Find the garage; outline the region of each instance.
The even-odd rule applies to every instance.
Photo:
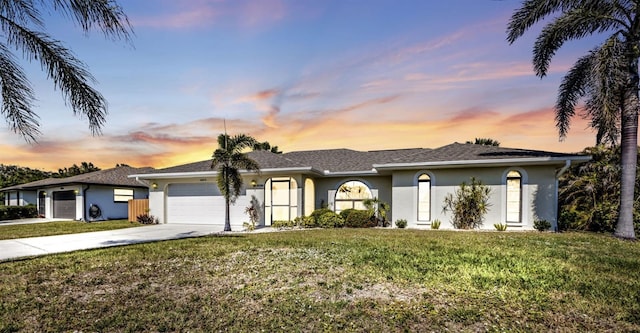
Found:
[[[53,192],[53,218],[59,218],[76,219],[76,197],[75,193],[72,189],[71,191],[61,191]]]
[[[166,199],[167,215],[166,223],[179,224],[208,224],[223,225],[225,218],[225,200],[215,183],[207,182],[199,183],[181,183],[171,184],[168,186]],[[242,226],[243,221],[248,221],[248,216],[243,212],[249,203],[246,195],[241,195],[230,208],[231,226]]]

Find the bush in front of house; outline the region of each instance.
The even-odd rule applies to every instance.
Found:
[[[551,223],[546,220],[535,220],[534,223],[534,228],[540,232],[545,231],[551,228]]]
[[[327,208],[321,208],[313,211],[310,215],[310,216],[314,221],[316,226],[319,226],[319,220],[320,216],[326,213],[334,213],[331,209]]]
[[[449,193],[445,198],[443,209],[444,212],[453,212],[452,224],[457,229],[473,229],[480,228],[484,221],[484,216],[487,212],[490,205],[489,201],[490,193],[490,188],[472,176],[470,184],[463,182],[455,192],[455,194]]]
[[[158,224],[159,222],[158,218],[157,218],[154,216],[147,213],[136,216],[136,220],[141,224]]]
[[[292,228],[296,226],[296,222],[287,220],[275,220],[277,221],[273,221],[271,225],[272,228]]]
[[[0,206],[0,220],[9,220],[25,218],[33,218],[38,217],[38,211],[36,206],[32,204],[24,206]]]
[[[407,224],[407,220],[405,219],[397,219],[395,223],[396,227],[401,228],[406,228]]]
[[[299,227],[302,228],[313,228],[317,227],[317,224],[315,219],[311,216],[303,216],[301,217],[296,217],[294,220],[294,225]]]
[[[340,228],[344,226],[344,221],[340,215],[339,215],[334,212],[329,210],[330,211],[325,212],[318,217],[317,220],[317,225],[322,228]]]
[[[372,216],[370,211],[366,210],[360,210],[350,209],[344,221],[344,226],[351,228],[368,228],[377,226],[377,221],[374,216]]]

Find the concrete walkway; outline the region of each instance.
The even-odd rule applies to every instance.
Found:
[[[0,262],[18,258],[89,249],[100,248],[150,242],[203,236],[224,231],[222,225],[185,225],[162,224],[105,231],[74,234],[4,240],[0,240]]]

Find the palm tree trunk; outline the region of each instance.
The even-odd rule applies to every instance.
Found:
[[[225,195],[225,224],[224,231],[231,231],[230,220],[230,200]]]
[[[617,237],[627,239],[636,239],[633,220],[634,199],[634,195],[636,179],[637,159],[638,148],[637,144],[638,122],[638,85],[640,80],[638,74],[638,63],[637,58],[629,62],[629,66],[631,75],[631,87],[630,92],[632,95],[631,101],[626,102],[631,106],[622,110],[621,129],[621,181],[620,204],[618,219],[614,235]]]

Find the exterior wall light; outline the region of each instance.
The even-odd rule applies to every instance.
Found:
[[[77,190],[74,190],[75,195],[78,195],[79,194],[79,190],[75,189]]]
[[[252,187],[256,187],[257,185],[257,181],[254,179],[251,180],[251,185]]]
[[[153,182],[151,185],[151,186],[154,190],[157,189],[158,185],[157,183]]]

